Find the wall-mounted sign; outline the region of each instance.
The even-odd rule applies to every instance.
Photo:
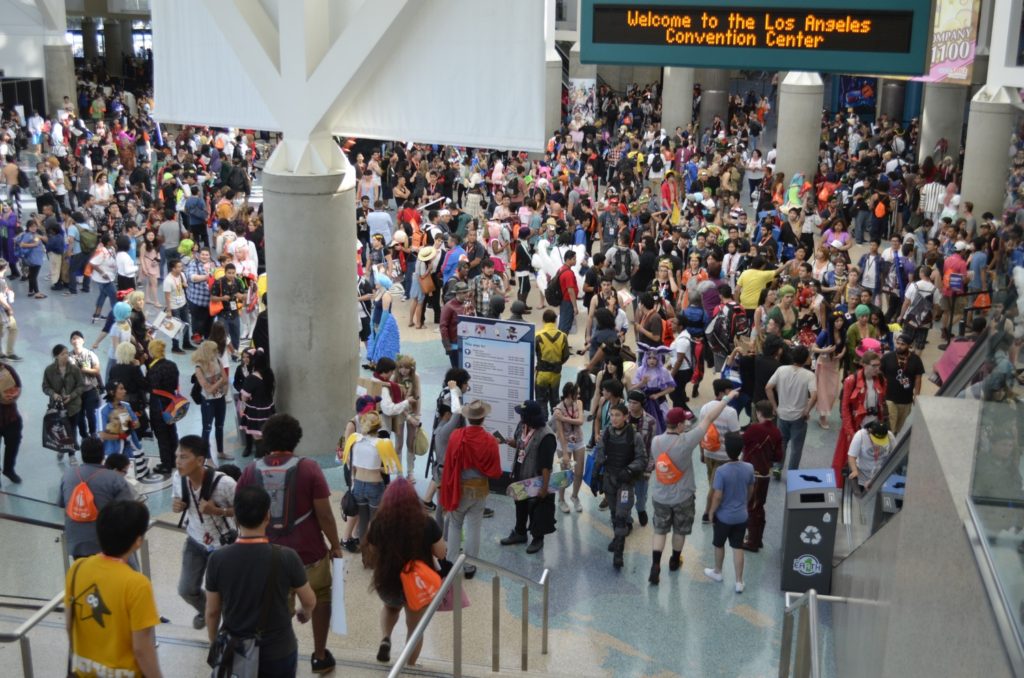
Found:
[[[588,63],[636,64],[774,70],[789,70],[918,75],[924,73],[931,27],[931,0],[736,0],[675,0],[663,2],[584,0],[581,28],[581,61]]]

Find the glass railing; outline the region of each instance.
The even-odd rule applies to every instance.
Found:
[[[1012,336],[1001,334],[990,338],[985,362],[959,396],[981,400],[969,505],[971,520],[968,527],[987,589],[1008,649],[1016,648],[1017,659],[1024,657],[1024,471],[1022,467],[1022,450],[1024,446],[1024,390],[1015,363],[1015,348]]]
[[[0,586],[0,606],[13,607],[37,607],[40,601],[49,600],[63,585],[66,558],[63,541],[63,511],[57,506],[36,500],[0,492],[0,543],[4,544],[4,576]]]

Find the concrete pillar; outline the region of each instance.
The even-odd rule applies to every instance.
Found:
[[[263,174],[267,269],[269,273],[268,301],[272,367],[275,373],[277,411],[290,413],[301,421],[304,433],[300,450],[308,455],[330,454],[336,448],[339,426],[352,415],[359,367],[359,346],[355,291],[355,254],[356,235],[353,168],[344,160],[340,169],[327,169],[323,175],[304,175],[267,168]],[[325,298],[324,290],[336,290],[333,300]]]
[[[974,203],[975,212],[979,214],[989,211],[997,215],[1002,212],[1009,173],[1009,161],[1008,152],[1017,111],[1013,104],[1016,98],[1016,90],[992,85],[983,87],[972,99],[970,105],[961,192],[963,199]]]
[[[683,67],[665,67],[663,71],[662,116],[662,125],[671,135],[677,126],[685,128],[692,122],[693,90],[695,74],[695,69]]]
[[[946,154],[954,158],[958,157],[962,139],[965,107],[968,91],[967,86],[942,83],[926,83],[924,87],[923,109],[918,154],[918,162],[922,162],[927,156],[932,155],[936,146],[940,139],[946,139],[948,143]]]
[[[76,80],[74,70],[73,56],[71,46],[65,43],[53,45],[48,44],[43,46],[44,66],[44,81],[46,93],[46,105],[48,114],[52,114],[59,110],[63,107],[63,97],[68,96],[73,105],[77,109],[76,94]]]
[[[579,79],[583,78],[596,80],[597,76],[597,68],[595,64],[582,64],[580,61],[580,45],[577,41],[570,50],[569,67],[569,73],[570,79]]]
[[[95,60],[98,56],[98,45],[96,19],[89,17],[83,17],[81,25],[83,44],[83,56],[86,61],[90,61]]]
[[[115,19],[104,18],[104,45],[106,68],[108,75],[117,77],[123,74],[122,36],[121,31],[120,21]]]
[[[804,173],[805,178],[813,177],[817,164],[820,139],[821,114],[824,91],[824,85],[819,73],[790,71],[780,85],[778,120],[776,172],[784,172],[787,184],[796,172]]]
[[[555,21],[556,5],[554,0],[546,0],[545,29],[545,98],[544,102],[545,118],[545,135],[549,135],[555,130],[560,129],[562,122],[562,110],[561,106],[562,98],[563,64],[561,57],[555,48]]]
[[[720,69],[698,69],[695,73],[695,81],[700,84],[702,89],[700,115],[700,124],[702,128],[711,126],[715,115],[720,116],[724,128],[728,129],[728,100],[730,81],[728,70]]]
[[[135,51],[134,46],[134,39],[132,21],[129,17],[120,21],[121,43],[122,51],[126,54],[133,56]]]
[[[880,115],[887,115],[892,122],[899,123],[902,121],[905,95],[905,82],[900,80],[896,80],[884,79],[880,89],[881,98],[878,111]]]

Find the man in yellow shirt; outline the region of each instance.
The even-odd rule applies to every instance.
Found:
[[[783,269],[785,265],[773,270],[767,268],[768,262],[762,257],[758,256],[753,259],[751,267],[742,273],[737,281],[736,296],[750,318],[758,306],[760,294]]]
[[[149,523],[149,513],[145,505],[134,501],[116,501],[108,504],[100,511],[96,523],[96,531],[102,553],[77,560],[66,575],[65,599],[66,625],[71,645],[71,672],[78,677],[98,676],[162,678],[155,648],[155,626],[160,623],[151,583],[147,577],[129,567],[127,560],[140,547]]]

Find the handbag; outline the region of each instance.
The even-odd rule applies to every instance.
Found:
[[[436,286],[432,274],[428,273],[425,275],[419,276],[419,282],[421,290],[426,297],[432,294],[436,291]]]
[[[403,569],[400,575],[406,604],[412,611],[418,611],[429,605],[441,587],[441,575],[423,560],[411,560]]]
[[[584,473],[583,479],[595,496],[599,495],[602,491],[603,481],[603,468],[598,468],[596,462],[596,452],[592,449],[587,455],[585,460]]]
[[[222,626],[210,648],[207,660],[208,665],[212,668],[211,678],[259,678],[259,646],[262,634],[268,619],[270,603],[273,587],[268,585],[264,589],[259,622],[254,635],[248,638],[235,637]],[[272,545],[270,567],[268,582],[274,581],[277,570],[280,546]]]
[[[202,392],[202,388],[194,372],[191,378],[192,386],[190,392],[190,396],[193,402],[200,406],[203,403],[205,399]]]
[[[72,425],[68,419],[66,409],[60,405],[50,407],[44,416],[42,430],[42,447],[59,452],[74,452],[74,438]]]
[[[157,389],[153,389],[152,394],[166,399],[169,401],[162,411],[162,416],[165,423],[169,425],[173,425],[185,417],[188,412],[190,406],[189,401],[178,393],[173,393]]]
[[[350,488],[343,494],[340,504],[342,514],[347,517],[356,517],[359,513],[359,507]]]
[[[430,443],[429,438],[422,426],[417,429],[413,443],[413,450],[416,456],[421,456],[428,454]]]

